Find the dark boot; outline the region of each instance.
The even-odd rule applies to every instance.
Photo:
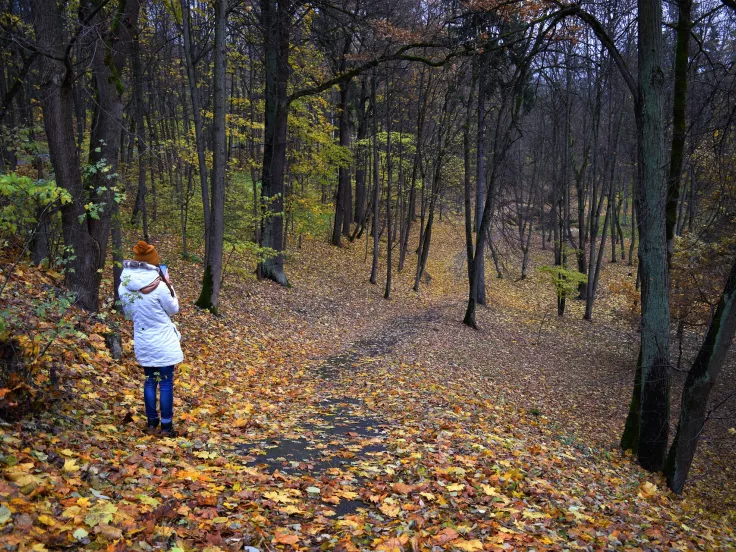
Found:
[[[148,419],[146,429],[146,433],[151,434],[157,432],[159,424],[159,419],[157,418],[155,419]]]
[[[168,422],[170,423],[162,423],[161,428],[161,430],[162,436],[166,437],[170,437],[172,438],[177,436],[178,435],[176,431],[174,430],[173,426],[173,422]]]

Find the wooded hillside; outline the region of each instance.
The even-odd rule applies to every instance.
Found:
[[[16,550],[73,547],[216,549],[384,549],[727,548],[734,545],[735,360],[730,349],[736,329],[736,6],[731,0],[524,1],[190,0],[0,0],[0,430],[1,483],[0,533]],[[142,369],[135,364],[132,325],[123,319],[118,294],[124,260],[139,239],[155,245],[179,295],[185,362],[178,367],[174,407],[180,436],[159,440],[142,432]]]

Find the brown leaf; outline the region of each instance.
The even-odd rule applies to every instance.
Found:
[[[120,539],[122,538],[122,532],[119,528],[106,524],[101,524],[94,527],[94,532],[99,535],[105,539],[110,541]]]
[[[436,545],[443,545],[455,539],[459,536],[458,532],[451,528],[447,527],[441,531],[431,539]]]
[[[407,495],[411,493],[415,488],[415,486],[406,484],[402,482],[392,484],[392,489],[396,492],[403,495]]]
[[[299,542],[299,536],[295,534],[285,533],[277,533],[273,541],[280,544],[286,544],[294,546]]]

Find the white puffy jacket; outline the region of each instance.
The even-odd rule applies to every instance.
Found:
[[[183,361],[183,354],[180,344],[181,336],[169,316],[179,312],[178,298],[173,294],[165,283],[161,282],[151,291],[144,289],[160,276],[156,266],[141,262],[125,260],[123,264],[119,293],[124,313],[127,319],[132,319],[134,326],[134,348],[137,361],[142,367],[164,367],[174,365]]]

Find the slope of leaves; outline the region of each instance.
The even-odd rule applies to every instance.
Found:
[[[634,331],[613,310],[620,297],[600,303],[621,337],[611,344],[611,327],[543,317],[554,296],[539,279],[530,283],[488,280],[492,308],[480,312],[481,333],[464,328],[459,321],[465,287],[455,224],[438,226],[428,268],[432,280],[422,285],[419,297],[411,290],[414,262],[395,278],[394,299],[385,302],[382,287],[367,284],[370,262],[362,242],[339,250],[311,240],[289,255],[291,290],[256,281],[237,270],[226,275],[221,318],[194,309],[201,267],[193,263],[169,262],[183,310],[177,318],[187,361],[177,368],[175,414],[180,437],[165,440],[143,432],[142,375],[132,355],[131,327],[114,316],[101,320],[73,310],[66,316],[78,333],[57,339],[39,359],[35,379],[44,409],[23,421],[1,424],[0,535],[5,546],[38,550],[74,547],[119,550],[237,550],[246,545],[261,549],[415,550],[600,549],[725,549],[734,547],[733,510],[715,514],[693,491],[683,500],[668,495],[660,478],[641,471],[614,446],[625,404],[610,404],[612,395],[595,390],[615,376],[626,390],[630,375],[613,370],[630,359]],[[59,281],[45,271],[23,266],[6,288],[7,305],[21,312],[36,294],[52,293]],[[111,360],[103,336],[117,325],[122,333],[125,353],[122,363]],[[302,443],[301,457],[291,457],[287,443]],[[163,254],[172,259],[176,244],[163,241]],[[59,382],[56,389],[47,374],[53,364]],[[586,380],[579,375],[612,365]],[[613,412],[617,423],[599,423]],[[27,331],[39,321],[27,317]]]

